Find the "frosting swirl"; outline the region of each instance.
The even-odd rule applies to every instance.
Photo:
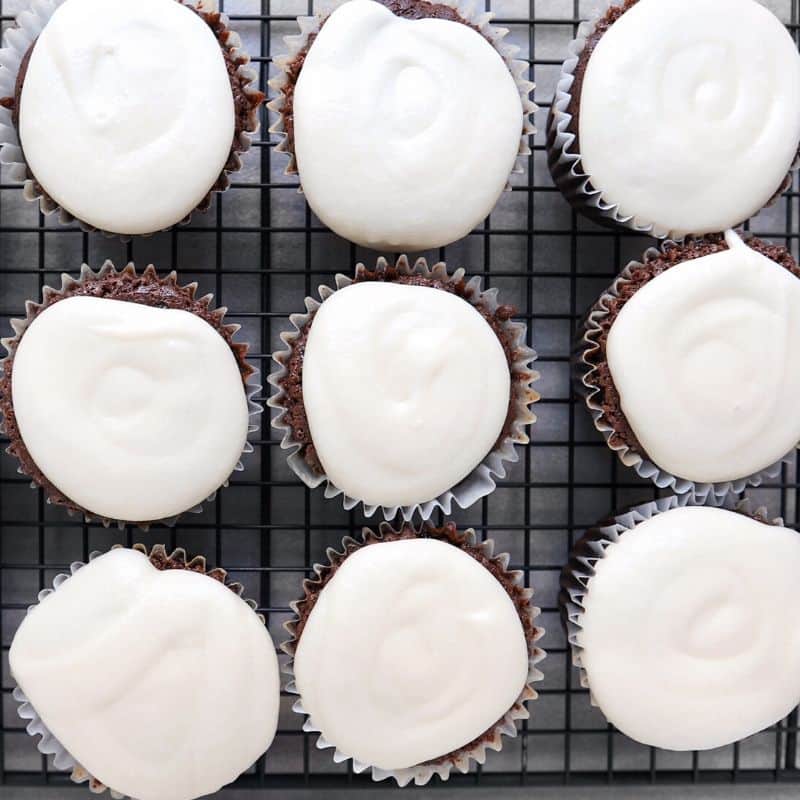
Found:
[[[308,202],[321,221],[343,237],[371,248],[389,250],[419,250],[444,245],[464,236],[492,210],[508,180],[518,152],[522,127],[522,105],[515,81],[499,53],[480,34],[460,22],[438,19],[405,20],[373,0],[352,0],[339,7],[327,19],[308,52],[294,92],[294,144],[302,186]]]
[[[722,482],[746,477],[780,460],[800,442],[800,415],[796,414],[800,391],[800,279],[749,247],[731,230],[725,236],[730,249],[673,266],[637,290],[620,311],[609,332],[606,351],[608,365],[628,423],[651,460],[678,477],[703,483]]]
[[[601,36],[586,65],[580,99],[579,138],[583,168],[606,202],[620,205],[621,214],[634,216],[640,225],[654,223],[658,233],[677,235],[719,232],[749,219],[768,203],[783,182],[797,154],[800,137],[800,56],[793,40],[779,20],[755,0],[639,0]]]
[[[248,404],[236,358],[224,338],[205,321],[191,312],[94,297],[71,297],[55,303],[39,313],[22,336],[13,361],[12,400],[19,431],[34,462],[61,493],[90,512],[111,519],[140,522],[170,518],[201,503],[227,480],[241,456],[248,432]]]
[[[34,45],[22,87],[19,114],[19,132],[27,163],[46,192],[73,216],[102,230],[124,234],[150,234],[180,222],[200,204],[220,176],[231,151],[235,124],[233,95],[221,47],[210,27],[194,11],[173,0],[66,0],[55,12]]]
[[[215,792],[250,767],[272,742],[277,726],[280,697],[279,667],[271,638],[258,616],[239,597],[217,580],[190,570],[157,570],[143,553],[120,548],[90,561],[35,607],[22,622],[14,638],[9,655],[10,672],[52,734],[82,767],[116,792],[143,800],[190,800]]]
[[[346,755],[366,764],[390,770],[410,767],[457,750],[490,729],[516,701],[528,678],[528,653],[524,632],[515,606],[499,582],[486,568],[456,546],[432,539],[413,539],[373,544],[356,551],[346,559],[320,593],[299,640],[294,659],[294,674],[304,709],[326,740]]]
[[[659,514],[623,534],[594,565],[595,574],[589,579],[577,641],[593,698],[610,722],[631,738],[648,745],[679,751],[721,747],[762,730],[786,716],[800,701],[800,639],[795,622],[800,608],[796,577],[800,564],[800,536],[784,527],[767,525],[740,514],[710,507],[685,507]]]

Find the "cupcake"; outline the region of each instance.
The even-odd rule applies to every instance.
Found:
[[[119,548],[93,558],[88,564],[72,564],[72,576],[60,575],[31,608],[14,636],[9,655],[10,672],[19,687],[13,692],[30,736],[41,736],[38,747],[43,754],[54,755],[57,769],[71,769],[74,782],[90,781],[94,792],[109,788],[114,796],[126,795],[142,800],[191,800],[216,791],[245,771],[270,745],[276,732],[280,699],[280,685],[275,647],[254,602],[242,600],[242,584],[229,583],[224,569],[207,570],[203,557],[187,561],[182,549],[169,555],[161,545],[149,552],[139,545],[132,549]]]
[[[300,696],[294,710],[309,717],[303,730],[320,732],[318,747],[336,747],[335,762],[351,758],[356,773],[371,767],[374,781],[392,777],[401,785],[427,783],[435,773],[445,780],[453,768],[466,773],[472,760],[483,763],[488,749],[501,750],[501,735],[516,736],[515,720],[529,718],[524,703],[537,697],[531,685],[542,677],[535,665],[545,654],[534,644],[544,632],[533,625],[539,610],[530,606],[531,590],[523,588],[523,573],[508,571],[508,555],[494,555],[491,541],[477,542],[473,532],[459,533],[451,522],[440,529],[425,525],[418,531],[406,526],[396,531],[385,522],[377,535],[366,528],[362,540],[344,539],[341,552],[328,550],[329,564],[315,567],[316,577],[304,583],[304,598],[293,606],[297,617],[286,625],[292,639],[282,647],[292,658],[288,668],[295,678],[287,690]]]
[[[800,703],[800,639],[795,621],[800,610],[800,592],[796,578],[800,564],[800,536],[777,521],[769,525],[762,516],[720,508],[689,506],[673,497],[641,506],[592,531],[576,544],[563,574],[561,599],[575,665],[581,668],[582,683],[610,723],[636,742],[676,751],[704,750],[728,745],[764,729],[787,716]]]
[[[796,165],[800,136],[800,58],[796,44],[780,21],[757,0],[615,0],[599,18],[582,25],[564,64],[548,124],[548,161],[555,181],[572,204],[600,222],[620,224],[661,237],[721,232],[748,220],[779,195],[792,181],[786,175]]]
[[[79,281],[64,275],[61,290],[45,287],[42,303],[27,302],[27,319],[12,321],[16,336],[2,341],[7,351],[0,380],[0,410],[10,443],[7,451],[19,461],[19,471],[45,490],[48,501],[83,514],[86,519],[144,524],[169,520],[209,499],[240,465],[241,453],[249,451],[250,416],[261,412],[249,399],[260,387],[248,383],[255,371],[246,363],[247,346],[233,340],[238,326],[224,323],[224,310],[211,307],[212,295],[196,298],[196,284],[179,286],[174,273],[160,279],[152,265],[138,275],[132,264],[118,272],[109,261],[97,274],[84,266]]]
[[[353,280],[337,275],[337,289],[319,288],[322,303],[306,298],[307,314],[291,317],[294,330],[281,335],[286,348],[272,355],[276,364],[269,380],[276,390],[268,404],[279,411],[272,424],[281,431],[292,469],[310,488],[326,482],[328,498],[343,494],[346,509],[362,502],[367,516],[381,506],[387,520],[402,512],[407,521],[417,510],[426,520],[437,507],[449,513],[453,501],[465,508],[495,489],[495,477],[505,477],[505,461],[516,461],[515,443],[528,443],[525,426],[536,420],[529,407],[538,397],[530,385],[539,376],[530,369],[535,355],[525,344],[526,326],[511,321],[515,309],[498,303],[494,289],[482,293],[478,277],[466,282],[462,269],[449,276],[443,263],[430,269],[422,258],[412,268],[403,256],[392,268],[382,258],[374,271],[359,265]]]
[[[258,130],[258,109],[264,98],[251,84],[256,78],[237,36],[228,29],[226,17],[182,0],[66,0],[62,3],[45,2],[21,13],[16,26],[5,35],[0,81],[1,111],[0,123],[3,163],[15,165],[14,178],[25,181],[26,198],[40,201],[44,213],[60,210],[63,223],[77,219],[83,227],[125,236],[153,233],[187,220],[194,211],[209,208],[212,193],[229,187],[228,175],[241,167],[239,155],[250,147],[250,135]]]
[[[588,312],[577,347],[576,366],[580,387],[597,428],[624,463],[662,487],[672,486],[677,492],[738,492],[778,473],[781,460],[792,454],[800,438],[800,270],[788,250],[753,238],[744,241],[732,230],[723,236],[715,235],[649,250],[641,263],[633,261]]]
[[[416,251],[443,246],[465,236],[491,212],[508,182],[519,155],[529,155],[528,137],[535,132],[529,119],[535,108],[528,97],[534,86],[522,77],[529,65],[512,59],[519,49],[502,43],[507,31],[488,25],[492,15],[476,13],[464,3],[449,4],[415,0],[350,0],[325,18],[300,18],[301,35],[287,38],[289,54],[275,61],[282,71],[271,83],[278,96],[269,107],[280,116],[271,131],[284,135],[278,149],[290,155],[287,172],[298,172],[305,197],[317,217],[337,234],[366,247],[390,251]]]

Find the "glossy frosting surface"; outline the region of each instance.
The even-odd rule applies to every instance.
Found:
[[[501,56],[479,33],[459,22],[437,19],[405,20],[373,0],[350,0],[331,14],[313,43],[298,79],[294,96],[295,152],[305,197],[322,222],[347,239],[375,249],[415,251],[443,245],[462,238],[489,214],[507,183],[519,149],[522,126],[522,105],[516,84]]]
[[[431,500],[452,487],[473,470],[493,448],[502,431],[509,408],[510,378],[508,363],[497,336],[477,310],[464,299],[437,288],[364,281],[338,291],[322,303],[313,320],[303,363],[303,397],[313,442],[322,465],[332,482],[349,496],[369,504],[387,506],[410,505]]]
[[[28,165],[47,193],[75,217],[96,227],[113,233],[138,234],[155,232],[180,222],[202,201],[220,175],[230,154],[234,133],[234,102],[226,66],[218,41],[208,25],[190,9],[173,0],[66,0],[51,18],[35,44],[22,89],[19,132]]]
[[[248,430],[248,404],[235,356],[223,337],[203,319],[183,310],[157,308],[111,299],[75,296],[57,302],[40,313],[22,336],[13,364],[12,401],[21,436],[36,465],[57,488],[77,504],[99,516],[135,522],[166,519],[200,504],[226,481],[241,457]]]
[[[517,610],[502,586],[485,567],[455,546],[437,540],[417,539],[367,545],[347,558],[322,591],[302,633],[295,656],[294,671],[303,707],[317,730],[344,754],[366,764],[392,770],[410,767],[459,749],[491,728],[514,704],[526,683],[528,668],[527,644]]]
[[[754,0],[640,0],[603,34],[587,64],[580,101],[579,134],[583,168],[608,203],[619,203],[623,214],[634,215],[641,224],[655,223],[660,232],[678,234],[718,232],[741,223],[763,208],[782,184],[796,156],[800,139],[800,55],[788,31],[770,11]]]
[[[771,465],[791,451],[800,439],[800,280],[787,270],[746,246],[734,231],[726,234],[729,250],[673,266],[636,291],[611,326],[607,346],[607,360],[626,418],[649,457],[660,467],[681,478],[701,482],[718,482],[744,478]]]
[[[764,729],[786,716],[800,701],[800,631],[796,623],[800,608],[800,592],[796,577],[800,568],[800,535],[786,528],[769,526],[733,512],[710,508],[683,508],[660,514],[622,535],[596,564],[596,574],[589,580],[579,642],[592,696],[608,719],[625,734],[642,743],[673,750],[708,749],[723,746]]]
[[[270,636],[256,614],[228,588],[204,575],[184,570],[158,571],[142,553],[121,548],[93,560],[34,608],[23,621],[13,641],[10,654],[11,673],[54,736],[88,772],[118,792],[143,800],[190,800],[218,790],[252,765],[271,743],[276,730],[279,705],[278,663]]]

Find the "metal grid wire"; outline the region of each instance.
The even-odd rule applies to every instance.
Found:
[[[426,255],[483,276],[528,324],[531,344],[539,351],[541,401],[532,443],[494,494],[455,519],[496,540],[536,590],[546,634],[545,680],[522,733],[470,775],[452,777],[448,785],[475,785],[729,782],[798,780],[798,713],[740,744],[701,754],[671,754],[635,744],[613,730],[590,704],[569,659],[556,608],[559,570],[580,531],[617,508],[654,498],[654,490],[616,462],[571,394],[568,363],[571,332],[580,314],[630,258],[638,257],[651,241],[602,229],[576,216],[551,185],[539,133],[525,175],[518,176],[488,221],[462,242]],[[180,545],[228,569],[260,603],[276,643],[281,640],[289,602],[300,594],[300,580],[345,534],[359,531],[364,519],[302,486],[288,469],[273,432],[264,424],[243,472],[198,516],[189,516],[173,529],[160,528],[146,534],[87,525],[46,504],[41,492],[31,490],[9,456],[0,457],[0,643],[2,647],[2,713],[0,717],[0,786],[62,786],[68,781],[41,757],[16,716],[7,661],[9,645],[28,604],[69,564],[117,542]],[[351,273],[357,260],[373,263],[377,256],[334,237],[311,215],[265,129],[266,122],[231,190],[188,227],[126,245],[44,219],[5,175],[0,176],[0,330],[9,331],[8,319],[23,314],[24,300],[36,297],[64,271],[76,272],[81,262],[154,263],[162,270],[177,268],[183,280],[196,280],[226,306],[252,346],[252,362],[264,374],[289,314],[303,308],[303,298],[338,272]],[[580,19],[600,6],[602,0],[492,0],[486,4],[510,30],[536,81],[537,127],[542,130],[562,57]],[[284,697],[278,737],[268,754],[237,782],[240,787],[370,786],[370,779],[332,761],[329,751],[318,751]],[[224,6],[259,69],[263,89],[297,15],[320,11],[310,0],[227,0]],[[791,192],[752,222],[753,231],[798,252],[800,196],[796,182]],[[794,524],[800,486],[793,464],[771,485],[750,495]],[[800,0],[770,0],[769,4],[798,38]],[[0,0],[3,27],[9,26],[24,0]]]

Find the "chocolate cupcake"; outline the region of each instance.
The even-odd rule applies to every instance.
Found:
[[[88,782],[94,794],[109,788],[114,797],[130,796],[143,800],[191,800],[215,792],[247,769],[270,745],[276,732],[280,699],[279,671],[274,645],[254,601],[243,599],[243,585],[230,581],[224,569],[208,569],[203,556],[188,560],[183,549],[169,554],[161,544],[150,550],[138,544],[133,549],[117,548],[103,555],[94,552],[89,563],[73,563],[70,575],[58,575],[52,588],[42,591],[15,634],[9,653],[10,674],[18,685],[14,691],[19,713],[42,755],[52,755],[57,769],[70,770],[73,782]]]
[[[795,632],[800,598],[796,575],[800,565],[800,536],[777,520],[768,524],[765,511],[751,513],[748,504],[734,505],[734,500],[698,507],[689,497],[670,497],[637,507],[589,531],[575,546],[562,575],[561,605],[575,664],[581,671],[581,682],[610,723],[629,737],[644,744],[677,751],[704,750],[725,746],[765,729],[787,716],[800,703],[800,640]]]
[[[625,464],[663,488],[671,487],[680,493],[692,490],[700,494],[738,492],[778,473],[782,460],[793,454],[800,437],[800,271],[788,250],[753,238],[744,241],[730,230],[723,236],[710,236],[649,250],[641,263],[633,261],[590,310],[579,333],[575,362],[578,383],[598,430]]]
[[[800,136],[800,57],[796,44],[779,20],[756,0],[614,0],[599,17],[582,24],[562,70],[548,124],[548,162],[556,184],[575,207],[601,223],[617,224],[660,237],[721,232],[746,221],[777,197],[792,181],[786,174],[796,166]]]
[[[27,302],[25,320],[12,320],[15,336],[2,342],[7,351],[0,380],[0,410],[10,443],[7,452],[19,460],[19,471],[44,490],[48,501],[83,514],[85,518],[145,525],[155,521],[171,521],[184,511],[194,510],[228,481],[231,472],[241,468],[241,454],[252,450],[246,439],[260,408],[249,398],[261,389],[254,382],[255,371],[246,361],[248,346],[233,339],[238,327],[224,321],[225,310],[212,307],[212,296],[196,297],[196,284],[179,286],[174,272],[161,279],[151,265],[140,275],[131,264],[120,272],[108,261],[97,274],[84,265],[79,281],[65,275],[60,289],[44,287],[42,303]]]
[[[326,482],[326,497],[341,495],[346,509],[362,503],[368,517],[380,506],[387,520],[401,512],[408,521],[416,511],[426,520],[437,507],[449,514],[453,501],[465,508],[495,489],[495,477],[505,477],[505,462],[518,460],[514,445],[529,442],[525,428],[536,420],[529,407],[539,398],[530,386],[539,376],[530,368],[536,354],[526,346],[526,326],[511,321],[514,309],[498,303],[496,290],[482,291],[479,277],[466,281],[462,269],[449,276],[444,263],[430,268],[422,258],[412,268],[404,256],[391,267],[381,258],[374,271],[358,264],[353,280],[338,274],[336,290],[324,286],[318,289],[322,302],[306,298],[307,313],[290,317],[294,329],[281,335],[285,348],[273,354],[275,366],[269,380],[275,391],[267,404],[279,411],[272,424],[283,433],[282,448],[290,451],[289,465],[310,488]]]
[[[5,34],[0,73],[0,140],[3,164],[12,165],[12,178],[25,182],[25,198],[38,202],[46,215],[58,211],[64,224],[76,218],[84,229],[128,236],[153,233],[187,221],[194,211],[207,211],[213,193],[227,189],[230,174],[241,168],[240,155],[249,148],[251,135],[258,131],[258,110],[265,97],[252,85],[257,77],[223,15],[183,0],[66,0],[62,3],[42,2],[19,14],[17,25]]]
[[[525,79],[529,66],[513,59],[519,49],[503,43],[507,30],[490,26],[491,15],[479,13],[465,3],[451,5],[423,0],[351,0],[323,18],[299,18],[300,35],[286,38],[289,54],[275,61],[281,72],[270,84],[278,95],[268,108],[280,116],[270,131],[284,136],[277,149],[290,155],[287,173],[298,172],[306,200],[320,220],[337,234],[366,247],[394,252],[417,251],[442,246],[465,236],[492,211],[514,171],[521,171],[516,158],[530,154],[529,137],[534,131],[530,118],[535,108],[529,97],[534,85]]]
[[[542,678],[536,665],[545,655],[535,644],[544,632],[534,625],[539,610],[530,606],[531,590],[523,587],[523,573],[508,571],[508,555],[494,555],[492,541],[478,542],[472,530],[460,534],[452,522],[439,529],[425,524],[419,531],[406,525],[397,531],[384,522],[377,534],[366,528],[361,539],[344,538],[341,551],[328,550],[329,564],[315,566],[316,577],[304,582],[304,598],[292,605],[297,617],[285,625],[292,638],[282,648],[291,658],[287,669],[295,678],[286,689],[300,697],[293,710],[308,716],[303,730],[320,732],[319,747],[335,747],[334,761],[351,758],[356,773],[371,767],[373,780],[393,778],[401,785],[427,783],[435,774],[446,780],[453,769],[467,773],[471,761],[484,762],[487,749],[500,750],[503,735],[516,736],[516,720],[529,718],[524,704],[537,696],[531,685]]]

